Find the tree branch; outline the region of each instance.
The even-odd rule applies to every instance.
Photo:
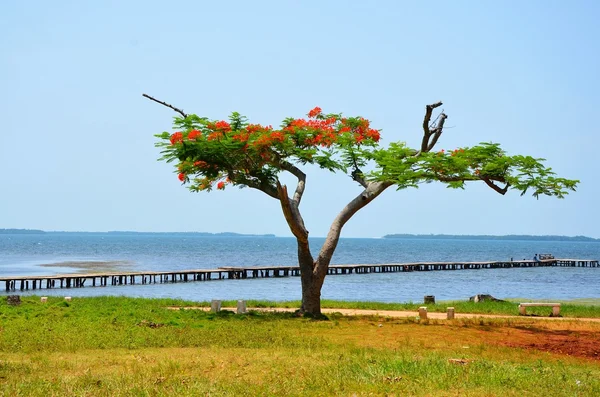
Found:
[[[301,199],[305,189],[306,175],[304,172],[294,165],[284,160],[280,160],[280,166],[285,170],[291,173],[297,177],[298,181],[296,189],[294,195],[293,199],[292,199],[296,206],[299,206]]]
[[[364,179],[362,171],[356,166],[354,170],[351,174],[352,179],[357,182],[366,189],[368,186],[368,182]]]
[[[501,176],[490,177],[486,176],[460,176],[452,177],[438,176],[438,180],[442,182],[457,182],[461,181],[464,182],[477,181],[481,180],[485,182],[488,186],[500,194],[505,195],[507,191],[510,186],[510,184],[506,182],[505,178]],[[493,182],[507,183],[503,188],[502,188]]]
[[[445,113],[441,113],[438,118],[437,124],[436,125],[432,131],[433,135],[433,139],[429,145],[427,147],[427,151],[429,151],[434,147],[442,133],[445,121],[448,117]]]
[[[304,243],[308,242],[308,232],[306,229],[302,218],[297,207],[292,200],[289,199],[286,185],[281,185],[278,180],[277,185],[277,189],[283,213],[286,220],[293,234],[300,242]]]
[[[483,177],[482,180],[491,188],[497,192],[502,195],[505,195],[510,185],[509,183],[506,183],[505,187],[501,188],[493,182],[493,181],[486,177]]]
[[[142,94],[142,96],[147,98],[162,105],[172,109],[177,112],[180,113],[185,119],[187,116],[187,114],[183,112],[184,111],[171,105],[166,103],[146,94]]]
[[[273,198],[274,198],[278,200],[280,199],[277,189],[274,187],[269,185],[257,183],[257,182],[246,178],[242,183],[249,187],[253,188],[262,192]]]
[[[382,193],[386,189],[394,183],[389,182],[370,182],[368,187],[345,206],[335,219],[332,224],[317,259],[317,266],[314,270],[316,275],[322,275],[326,273],[331,258],[338,244],[342,228],[345,224],[353,215],[372,201]]]
[[[352,173],[351,174],[352,179],[357,182],[366,189],[368,186],[368,182],[364,179],[364,175],[362,171],[359,167],[357,161],[354,151],[350,150],[349,153],[352,159],[354,169]]]
[[[421,152],[426,152],[429,145],[429,139],[432,134],[429,127],[432,114],[433,110],[443,104],[440,100],[439,102],[432,104],[426,106],[426,111],[423,122],[423,128],[424,134],[421,147]]]

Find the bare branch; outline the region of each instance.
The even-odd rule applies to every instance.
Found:
[[[438,121],[436,125],[432,131],[433,135],[433,139],[431,142],[427,147],[427,151],[430,151],[434,147],[437,142],[443,131],[445,121],[448,117],[445,113],[441,113],[438,118]]]
[[[172,109],[177,112],[181,114],[184,118],[187,117],[187,114],[183,112],[183,110],[177,108],[171,105],[166,103],[146,94],[142,94],[142,96],[165,106]]]
[[[429,127],[432,114],[433,110],[443,104],[440,100],[439,102],[432,104],[426,106],[426,111],[423,122],[423,126],[424,134],[421,147],[421,152],[427,151],[429,139],[432,133]]]

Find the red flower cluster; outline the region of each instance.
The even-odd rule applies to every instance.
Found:
[[[188,140],[196,140],[197,137],[201,136],[201,132],[197,130],[193,129],[195,130],[190,131],[188,135]]]
[[[321,114],[322,110],[320,107],[316,107],[309,111],[308,116],[310,118],[314,118],[317,116]]]
[[[231,127],[229,123],[225,121],[222,120],[215,123],[208,123],[206,127],[212,130],[218,130],[223,132],[227,132],[231,131]]]
[[[208,141],[218,140],[219,138],[223,137],[223,133],[219,131],[217,131],[208,135],[207,138]]]
[[[246,129],[248,132],[249,133],[254,133],[260,131],[269,130],[273,130],[273,128],[271,125],[267,126],[266,127],[259,124],[249,124],[246,128]]]
[[[296,119],[292,120],[288,126],[283,129],[293,132],[297,128],[306,128],[335,131],[333,127],[337,120],[333,117],[323,120],[314,120]]]
[[[280,129],[274,130],[271,125],[250,124],[233,131],[230,124],[224,120],[204,124],[200,129],[192,129],[187,132],[176,132],[170,136],[171,146],[184,141],[196,142],[200,145],[212,145],[212,141],[219,140],[228,148],[234,145],[235,150],[246,153],[240,157],[242,167],[250,168],[261,167],[278,159],[278,154],[290,152],[292,145],[303,151],[318,146],[326,148],[336,145],[371,144],[380,140],[380,132],[370,127],[370,121],[363,118],[343,118],[336,116],[325,118],[320,107],[315,107],[308,114],[308,119],[288,119],[287,124]],[[187,182],[189,174],[204,176],[204,180],[194,179],[198,189],[203,190],[209,188],[219,180],[213,176],[206,177],[206,173],[213,175],[209,170],[219,171],[219,165],[201,160],[197,156],[191,161],[186,160],[180,163],[178,177],[180,181]],[[221,181],[216,184],[216,189],[223,190],[229,181]],[[306,152],[305,158],[310,159],[313,154]]]
[[[232,136],[232,139],[241,142],[247,142],[252,134],[262,133],[266,133],[272,131],[273,127],[269,125],[265,127],[259,124],[250,124],[243,130],[239,131],[239,133]],[[268,142],[263,142],[262,145],[268,145]]]
[[[175,133],[171,135],[170,139],[171,145],[175,145],[175,144],[183,141],[183,133],[181,132],[175,132]]]

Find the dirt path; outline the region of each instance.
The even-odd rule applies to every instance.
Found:
[[[376,310],[360,309],[322,308],[322,313],[325,314],[339,313],[348,316],[378,316],[396,318],[401,318],[418,317],[418,311],[412,311]],[[600,318],[585,318],[563,317],[518,316],[470,313],[455,313],[455,318],[459,319],[472,318],[494,318],[544,320],[559,321],[596,322],[600,323]],[[248,310],[254,311],[273,312],[295,312],[297,308],[248,308]],[[447,319],[447,313],[432,312],[428,312],[428,319]],[[209,311],[211,307],[168,307],[168,309],[175,310],[183,309],[186,310],[198,310]],[[236,311],[236,307],[223,307],[222,310]]]

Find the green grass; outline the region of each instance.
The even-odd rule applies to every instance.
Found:
[[[329,321],[316,321],[287,314],[250,312],[247,316],[224,312],[216,314],[195,310],[166,310],[166,306],[198,306],[197,302],[161,299],[140,299],[119,297],[75,298],[70,303],[52,296],[46,304],[41,304],[38,297],[24,297],[21,306],[8,306],[4,299],[0,299],[0,395],[252,395],[483,395],[536,396],[543,390],[544,395],[600,395],[600,368],[598,362],[484,343],[482,337],[493,338],[511,324],[508,320],[458,321],[453,325],[434,321],[419,323],[412,319],[382,320],[331,315]],[[350,303],[345,307],[401,310],[416,307],[365,303]],[[473,360],[464,365],[449,363],[451,357]],[[342,302],[323,302],[340,308]],[[490,310],[505,310],[492,305]]]

